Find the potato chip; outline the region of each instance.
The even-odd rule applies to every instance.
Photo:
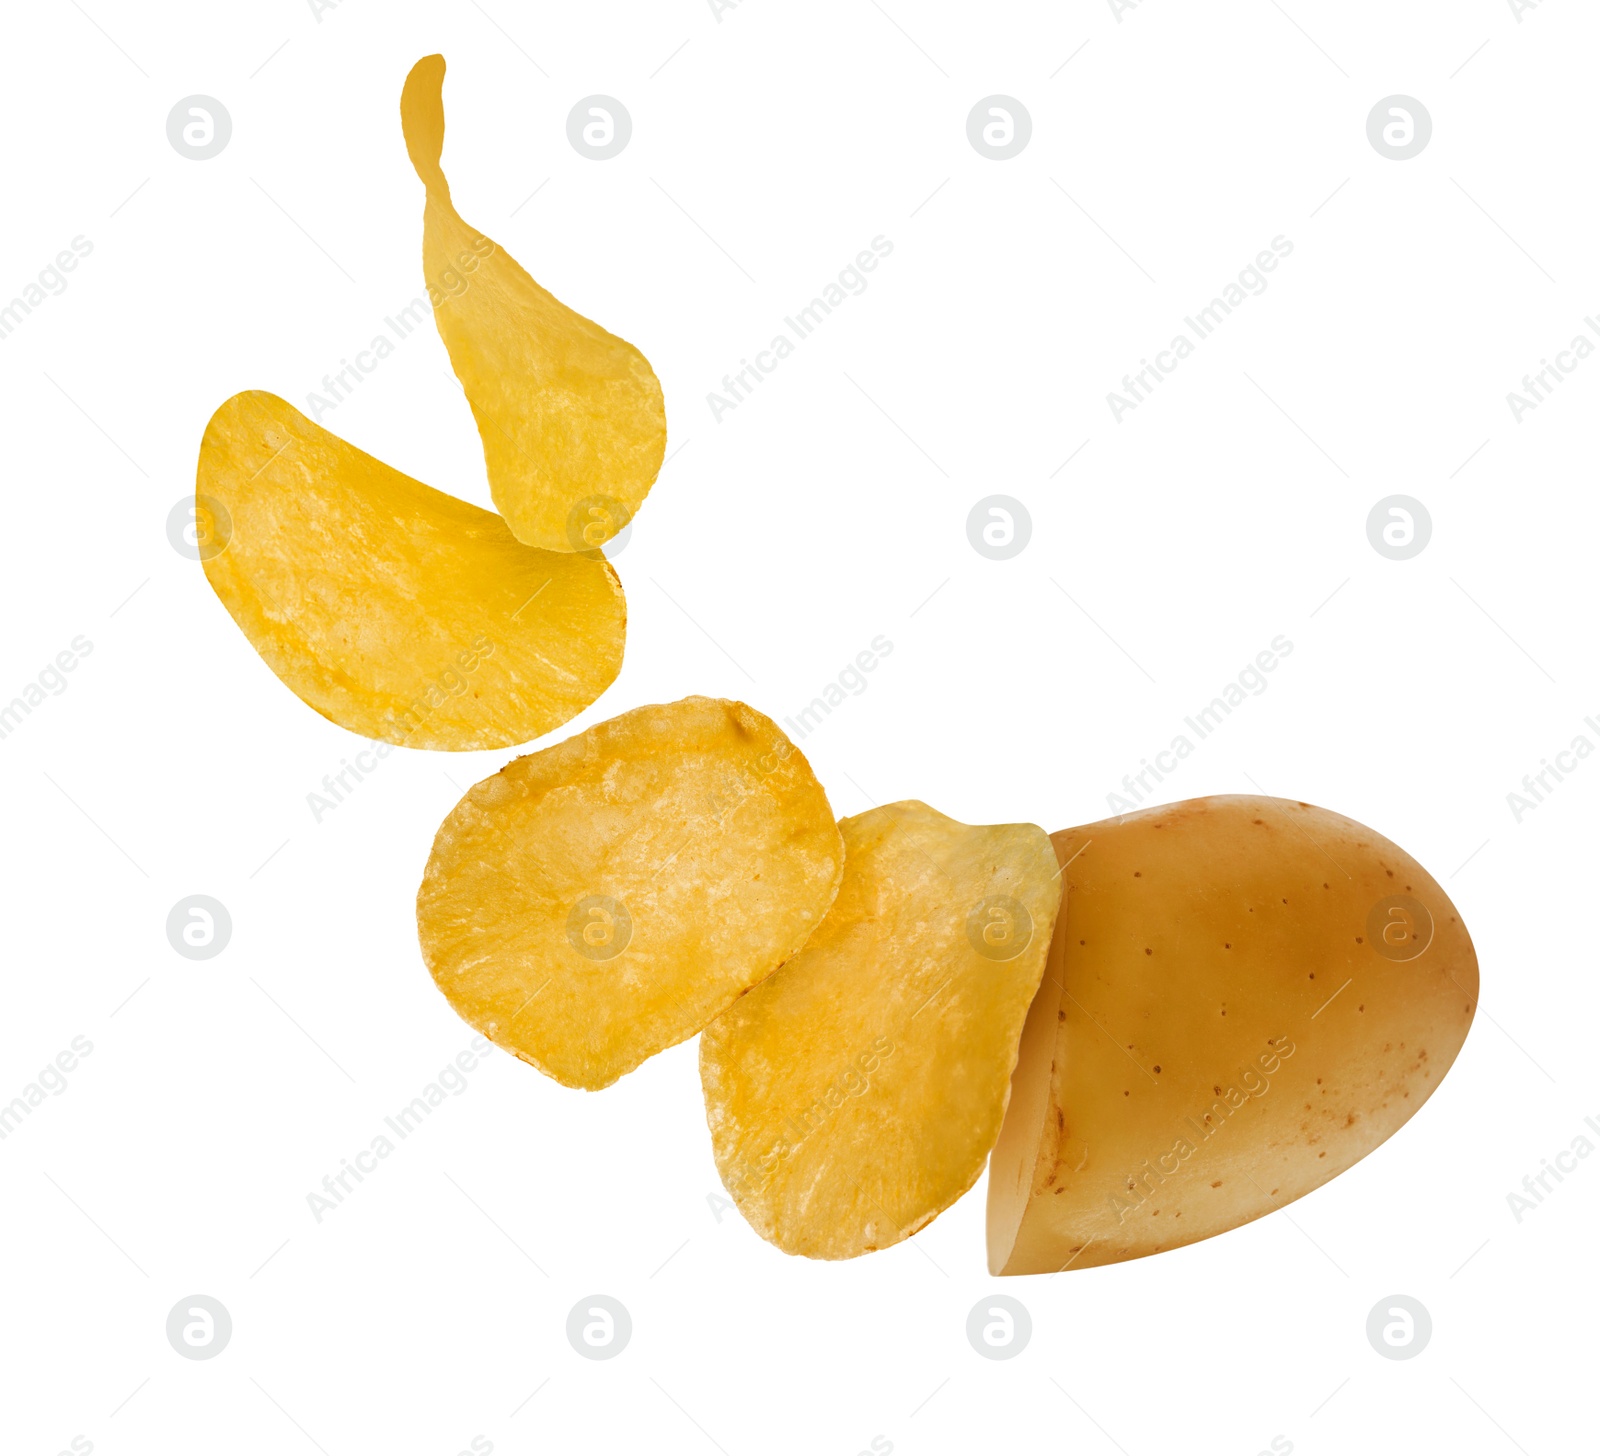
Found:
[[[517,543],[499,517],[411,479],[318,426],[280,398],[254,390],[232,397],[215,412],[203,436],[197,478],[197,514],[205,575],[239,627],[278,677],[317,713],[365,737],[418,748],[457,750],[500,748],[526,742],[563,724],[593,702],[618,674],[627,612],[617,575],[603,558],[536,550]]]
[[[1025,1028],[1010,1109],[989,1170],[988,1263],[995,1274],[1055,1273],[1140,1257],[1225,1232],[1301,1197],[1357,1162],[1398,1130],[1437,1087],[1463,1045],[1478,999],[1478,966],[1466,929],[1442,888],[1410,855],[1354,821],[1304,803],[1252,796],[1221,796],[1148,809],[1053,836],[1068,885],[1046,976]]]
[[[404,85],[400,113],[409,156],[427,191],[423,245],[425,275],[438,329],[478,424],[493,499],[519,541],[559,551],[592,550],[605,544],[628,524],[662,467],[667,428],[661,387],[649,363],[636,348],[559,302],[502,249],[457,214],[440,162],[444,139],[443,56],[431,55],[416,63]]]
[[[834,901],[843,868],[844,848],[827,799],[802,754],[769,719],[741,703],[697,697],[636,709],[507,766],[466,793],[438,831],[416,903],[425,963],[456,1012],[491,1040],[567,1086],[602,1089],[652,1055],[693,1035],[800,948]]]
[[[846,874],[833,908],[800,953],[708,1027],[701,1042],[701,1073],[717,1167],[743,1215],[762,1236],[787,1252],[828,1259],[847,1258],[887,1247],[915,1233],[972,1187],[999,1132],[1023,1022],[1041,978],[1061,895],[1057,864],[1046,833],[1032,825],[967,827],[914,800],[878,808],[842,822]]]

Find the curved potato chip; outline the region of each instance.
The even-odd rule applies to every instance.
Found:
[[[1033,825],[968,827],[912,800],[844,819],[845,875],[836,903],[803,951],[706,1029],[701,1045],[701,1074],[717,1167],[741,1212],[761,1235],[787,1252],[827,1259],[847,1258],[892,1245],[920,1229],[972,1187],[999,1133],[1023,1022],[1041,977],[1060,900],[1057,863],[1045,832]]]
[[[407,77],[400,105],[408,155],[427,190],[423,240],[425,277],[438,329],[478,424],[493,499],[519,541],[546,549],[570,551],[597,549],[627,526],[661,469],[667,424],[660,385],[648,361],[636,348],[564,305],[529,276],[506,252],[459,217],[440,165],[445,127],[442,93],[445,59],[436,54],[419,60]]]
[[[253,390],[226,400],[207,425],[200,450],[196,507],[205,575],[235,621],[274,673],[307,704],[335,723],[370,738],[417,748],[463,750],[508,747],[558,728],[594,701],[620,670],[626,622],[625,602],[615,572],[602,558],[536,550],[517,543],[498,516],[417,482],[323,429],[282,399]]]
[[[826,797],[801,753],[770,720],[741,703],[697,697],[636,709],[514,763],[473,787],[440,826],[417,898],[419,938],[430,973],[459,1015],[491,1040],[567,1086],[602,1089],[654,1054],[691,1036],[801,947],[833,902],[842,872],[844,849]]]
[[[1304,803],[1253,796],[1219,796],[1152,808],[1052,836],[1068,882],[1046,978],[1026,1023],[1007,1119],[990,1165],[988,1220],[989,1271],[996,1274],[1056,1273],[1145,1256],[1225,1232],[1299,1198],[1354,1164],[1400,1128],[1438,1086],[1464,1042],[1478,998],[1478,963],[1459,915],[1435,880],[1404,851],[1356,822]]]

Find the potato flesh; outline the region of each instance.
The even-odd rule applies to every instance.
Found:
[[[423,245],[425,276],[439,331],[479,427],[493,500],[520,542],[560,552],[602,546],[630,521],[660,471],[667,427],[660,384],[648,362],[636,348],[564,305],[532,279],[506,252],[460,218],[439,164],[444,140],[443,58],[435,54],[418,62],[405,83],[400,110],[408,151],[427,192]]]
[[[999,1131],[1023,1020],[1041,975],[1059,900],[1057,866],[1046,834],[1031,824],[971,828],[918,803],[906,801],[844,820],[845,874],[837,902],[801,953],[707,1028],[701,1042],[701,1070],[716,1163],[743,1215],[762,1236],[788,1252],[828,1259],[847,1258],[892,1245],[923,1227],[973,1185]],[[967,930],[974,910],[1001,897],[1026,908],[1032,932],[985,956]]]
[[[561,725],[593,702],[617,675],[622,656],[627,610],[616,575],[603,559],[534,550],[517,542],[499,517],[409,478],[318,426],[281,398],[256,390],[233,396],[215,412],[204,433],[197,475],[197,511],[208,513],[216,500],[232,521],[226,547],[203,561],[208,580],[242,631],[278,677],[315,711],[362,736],[417,748],[456,750],[500,748],[526,742]]]
[[[1043,985],[1025,1029],[1007,1122],[991,1163],[988,1213],[990,1270],[998,1274],[1051,1273],[1140,1257],[1224,1232],[1297,1199],[1349,1167],[1395,1132],[1434,1091],[1464,1042],[1478,998],[1478,969],[1470,938],[1443,890],[1415,860],[1367,828],[1323,809],[1273,798],[1223,796],[1156,808],[1052,836],[1065,870],[1065,900]],[[1433,922],[1427,949],[1403,961],[1379,952],[1368,924],[1374,906],[1399,894],[1422,902]]]
[[[740,703],[692,697],[675,704],[637,709],[512,764],[470,790],[440,827],[418,896],[419,936],[429,970],[457,1013],[491,1040],[570,1087],[603,1088],[656,1052],[690,1037],[801,947],[835,899],[844,852],[828,800],[803,757],[769,719]]]

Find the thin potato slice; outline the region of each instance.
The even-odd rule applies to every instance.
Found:
[[[1034,825],[967,827],[914,800],[878,808],[842,822],[846,871],[836,904],[801,953],[707,1028],[701,1042],[701,1071],[716,1166],[744,1216],[761,1235],[787,1252],[827,1259],[847,1258],[886,1247],[914,1234],[964,1193],[978,1176],[1000,1129],[1024,1019],[1041,977],[1060,900],[1059,872],[1047,835]]]
[[[800,752],[770,720],[741,703],[696,697],[668,705],[638,708],[512,764],[470,789],[438,831],[416,902],[423,959],[455,1011],[488,1038],[567,1086],[602,1089],[655,1053],[689,1038],[798,950],[834,902],[845,854],[827,798]]]
[[[515,540],[499,517],[413,480],[323,429],[277,396],[254,390],[232,397],[215,412],[202,439],[197,477],[197,518],[206,577],[242,631],[280,680],[324,717],[363,736],[420,749],[469,750],[508,747],[550,732],[590,705],[618,674],[627,615],[621,587],[611,566],[601,558],[529,549]]]
[[[1478,967],[1469,936],[1449,898],[1418,861],[1361,824],[1305,803],[1254,796],[1219,796],[1144,810],[1053,836],[1067,884],[1047,974],[1028,1019],[1005,1126],[991,1162],[988,1211],[989,1267],[996,1274],[1055,1273],[1140,1257],[1225,1232],[1301,1197],[1357,1162],[1400,1128],[1436,1089],[1463,1045],[1478,1000]]]
[[[518,540],[561,552],[602,547],[628,524],[661,469],[667,437],[662,390],[649,362],[636,348],[564,305],[532,279],[512,257],[458,216],[440,163],[444,139],[443,56],[431,55],[416,63],[403,88],[400,113],[409,156],[427,191],[423,243],[424,269],[436,323],[479,427],[493,499]]]

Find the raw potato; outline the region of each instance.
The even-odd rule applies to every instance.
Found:
[[[215,412],[204,433],[197,475],[197,510],[205,575],[237,624],[279,679],[325,718],[364,736],[414,748],[461,750],[502,748],[529,741],[565,723],[599,697],[620,669],[626,625],[625,601],[614,571],[603,559],[531,549],[517,542],[499,517],[413,480],[321,428],[279,397],[254,390],[231,397]]]
[[[405,82],[400,106],[408,155],[427,190],[423,246],[425,274],[437,326],[479,427],[493,500],[519,541],[558,551],[592,550],[606,544],[628,524],[660,471],[667,437],[662,391],[650,364],[636,348],[564,305],[533,280],[504,250],[460,219],[440,165],[445,125],[442,97],[445,59],[435,54],[418,61]]]
[[[799,949],[833,903],[843,870],[844,850],[827,798],[800,752],[770,720],[741,703],[699,697],[634,710],[512,764],[472,788],[440,826],[419,892],[416,911],[424,960],[455,1011],[494,1042],[568,1086],[602,1089],[655,1053],[690,1037]]]
[[[1032,825],[969,827],[910,800],[844,820],[845,874],[837,902],[802,952],[705,1030],[701,1046],[701,1071],[716,1164],[743,1215],[762,1236],[787,1252],[827,1259],[849,1258],[897,1243],[923,1227],[973,1185],[999,1132],[1023,1021],[1041,977],[1060,898],[1057,864],[1046,833]]]
[[[988,1212],[989,1268],[996,1274],[1052,1273],[1140,1257],[1224,1232],[1301,1197],[1348,1168],[1394,1133],[1435,1090],[1462,1046],[1478,999],[1478,967],[1469,935],[1442,889],[1416,861],[1373,831],[1327,810],[1269,797],[1221,796],[1150,809],[1052,836],[1065,870],[1065,899],[1043,986],[1029,1014],[1006,1123],[991,1163]]]

